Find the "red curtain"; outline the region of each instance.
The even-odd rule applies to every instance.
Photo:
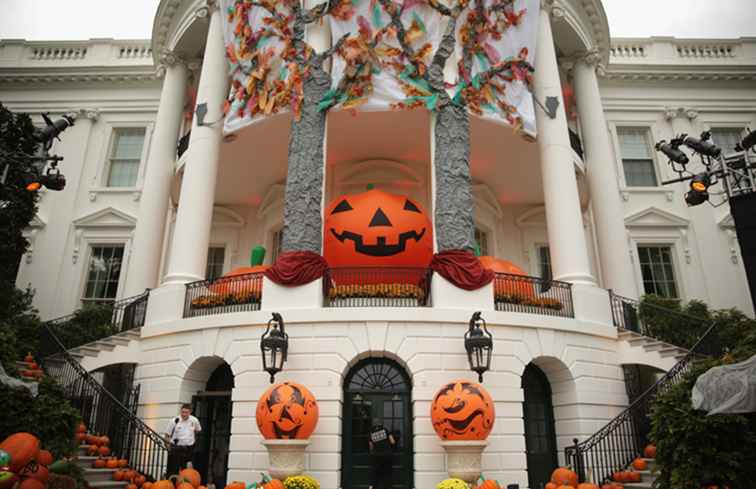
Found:
[[[465,290],[475,290],[484,286],[493,281],[495,275],[493,271],[488,269],[483,268],[478,258],[471,252],[464,250],[447,250],[435,254],[429,267],[434,271],[456,286]]]
[[[323,276],[328,266],[324,258],[319,254],[309,251],[294,251],[283,253],[279,256],[274,264],[264,272],[266,277],[277,284],[285,286],[298,286],[307,284]]]

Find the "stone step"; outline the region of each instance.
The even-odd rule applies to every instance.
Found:
[[[92,468],[90,463],[90,468],[84,467],[84,475],[85,479],[89,482],[102,481],[113,481],[113,474],[116,469],[109,469],[105,468],[101,469]]]
[[[97,357],[101,350],[91,346],[85,345],[83,346],[77,347],[71,350],[70,352],[81,355],[86,356]]]
[[[646,337],[644,336],[640,336],[640,335],[627,340],[630,344],[634,346],[643,345],[651,341],[656,341]]]
[[[124,337],[117,335],[110,337],[106,340],[120,346],[128,346],[132,340],[129,338]]]
[[[624,340],[628,340],[634,338],[641,337],[641,335],[633,331],[625,330],[619,330],[618,337],[619,338]]]
[[[93,456],[79,455],[76,457],[76,461],[77,465],[78,465],[84,469],[91,468],[94,461],[94,460],[98,458],[98,457]]]
[[[660,353],[663,358],[672,357],[682,354],[686,351],[682,349],[677,347],[669,347],[658,351],[660,352]]]
[[[657,351],[666,348],[670,345],[662,341],[651,340],[646,343],[642,345],[643,349],[647,351]]]
[[[140,339],[141,337],[141,328],[136,328],[134,329],[128,330],[120,333],[116,336],[124,337],[132,339]]]
[[[91,343],[91,346],[100,350],[101,351],[105,350],[108,351],[112,351],[117,345],[113,343],[107,339],[103,339],[105,340],[102,340]]]
[[[125,489],[127,482],[123,481],[116,481],[111,480],[107,481],[95,481],[89,482],[89,486],[93,488],[104,489]]]
[[[653,489],[653,481],[642,481],[644,482],[636,483],[623,483],[625,489]]]

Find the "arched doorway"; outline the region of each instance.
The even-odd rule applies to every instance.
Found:
[[[344,384],[344,407],[342,421],[342,476],[341,487],[353,489],[368,489],[370,470],[369,462],[368,439],[373,420],[380,421],[387,430],[392,433],[397,443],[392,463],[393,473],[392,489],[411,489],[413,485],[413,447],[411,389],[411,382],[405,370],[396,362],[383,358],[368,358],[357,363],[347,374]]]
[[[228,467],[228,458],[231,429],[232,409],[231,392],[234,387],[234,376],[229,365],[223,362],[211,373],[204,390],[196,393],[192,398],[193,413],[199,420],[202,427],[202,431],[196,443],[193,460],[195,468],[199,471],[208,484],[213,483],[218,488],[225,487]]]
[[[542,489],[549,480],[552,472],[558,465],[557,449],[551,387],[548,379],[543,371],[531,362],[526,367],[522,377],[521,385],[524,393],[524,401],[523,408],[529,488],[534,489]]]

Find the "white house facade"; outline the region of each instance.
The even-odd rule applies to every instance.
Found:
[[[81,365],[90,372],[121,363],[135,365],[134,382],[141,385],[138,416],[159,432],[183,403],[194,402],[201,414],[216,408],[208,428],[213,433],[203,467],[221,480],[252,481],[271,464],[255,421],[256,402],[271,383],[261,364],[260,340],[273,311],[282,314],[289,337],[288,359],[276,379],[302,383],[316,396],[321,417],[306,449],[306,470],[326,489],[366,487],[359,457],[362,425],[378,414],[400,439],[394,487],[430,489],[447,476],[448,460],[430,421],[430,405],[439,387],[458,378],[478,379],[470,370],[462,339],[472,314],[480,310],[493,337],[493,358],[483,384],[495,401],[496,421],[481,462],[485,476],[535,489],[555,463],[564,463],[563,448],[594,433],[628,406],[627,366],[641,366],[645,377],[669,370],[683,352],[665,345],[652,349],[618,330],[614,295],[635,299],[649,293],[754,313],[729,207],[685,206],[687,184],[661,185],[676,176],[653,145],[660,140],[710,130],[716,143],[731,150],[748,127],[756,129],[756,39],[612,39],[600,0],[544,0],[539,15],[535,99],[559,96],[555,118],[536,108],[537,141],[526,141],[500,125],[472,118],[470,158],[476,240],[483,254],[508,261],[528,275],[529,302],[507,303],[507,284],[498,280],[476,291],[461,290],[436,273],[415,302],[358,301],[330,296],[327,276],[300,287],[284,287],[260,275],[254,303],[220,307],[201,303],[218,292],[210,281],[248,263],[250,249],[265,247],[265,266],[275,262],[280,246],[284,204],[285,192],[290,115],[277,115],[224,137],[220,122],[229,81],[218,4],[204,0],[161,0],[150,40],[0,41],[0,102],[15,112],[27,112],[39,123],[43,114],[77,113],[76,122],[50,150],[64,157],[60,167],[68,182],[63,192],[41,191],[38,215],[25,232],[30,244],[18,271],[17,286],[35,289],[35,304],[44,320],[64,316],[90,302],[114,302],[150,291],[142,329],[108,349],[92,344],[78,352]],[[432,213],[435,192],[431,117],[423,110],[351,114],[347,111],[329,112],[325,146],[323,211],[335,198],[373,188],[406,197]],[[321,25],[307,32],[310,43],[322,47],[331,38]],[[198,122],[195,104],[206,103],[207,114]]]

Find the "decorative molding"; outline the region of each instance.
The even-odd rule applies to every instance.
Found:
[[[94,123],[98,120],[101,114],[101,110],[94,108],[81,108],[75,112],[78,120],[83,118],[90,120]]]
[[[149,66],[149,72],[144,70],[127,72],[118,71],[93,73],[82,70],[64,73],[59,73],[48,70],[40,71],[33,73],[4,73],[0,69],[0,85],[17,83],[22,84],[34,84],[51,85],[65,83],[88,83],[137,82],[153,82],[159,80],[153,68]]]
[[[83,235],[83,229],[76,229],[74,233],[74,245],[72,255],[72,262],[74,265],[77,264],[80,255],[81,247],[81,243]]]
[[[739,246],[734,220],[731,214],[728,213],[718,220],[718,225],[727,235],[730,260],[733,264],[739,264]]]
[[[269,188],[258,209],[257,215],[258,219],[263,219],[270,214],[272,210],[277,210],[284,205],[285,189],[285,185],[281,184],[272,184]]]
[[[692,260],[691,251],[689,243],[689,234],[687,228],[681,228],[680,231],[681,239],[683,247],[683,253],[686,264],[691,264]]]
[[[215,0],[205,0],[204,5],[197,9],[194,13],[195,17],[201,19],[208,18],[212,13],[220,8],[219,3]]]
[[[75,219],[72,223],[76,229],[97,228],[133,228],[136,224],[136,218],[119,210],[112,207],[108,207],[92,213]]]
[[[628,216],[624,220],[625,226],[631,228],[636,227],[655,227],[678,228],[688,228],[690,224],[689,220],[653,206]]]
[[[488,185],[484,184],[474,184],[472,187],[473,193],[474,205],[484,209],[496,216],[497,219],[501,219],[503,214],[502,208],[495,195]]]
[[[546,221],[545,206],[538,206],[530,209],[517,216],[515,220],[515,223],[518,228],[546,228]]]
[[[240,229],[244,227],[246,223],[244,218],[234,211],[224,207],[215,206],[213,209],[212,222],[212,227],[225,227],[238,228]]]
[[[177,65],[183,64],[184,65],[188,65],[186,61],[179,55],[173,51],[166,50],[161,53],[158,64],[159,63],[156,69],[156,76],[163,79],[168,69]]]
[[[734,70],[730,67],[725,67],[721,70],[713,71],[696,70],[695,67],[691,67],[686,70],[684,66],[680,66],[680,71],[657,71],[650,67],[635,67],[631,70],[624,70],[615,66],[610,66],[606,74],[606,79],[614,81],[720,81],[749,81],[756,80],[756,74],[753,70],[745,71],[738,71]]]
[[[134,202],[138,202],[141,200],[142,192],[141,190],[137,190],[132,193],[132,198]]]

